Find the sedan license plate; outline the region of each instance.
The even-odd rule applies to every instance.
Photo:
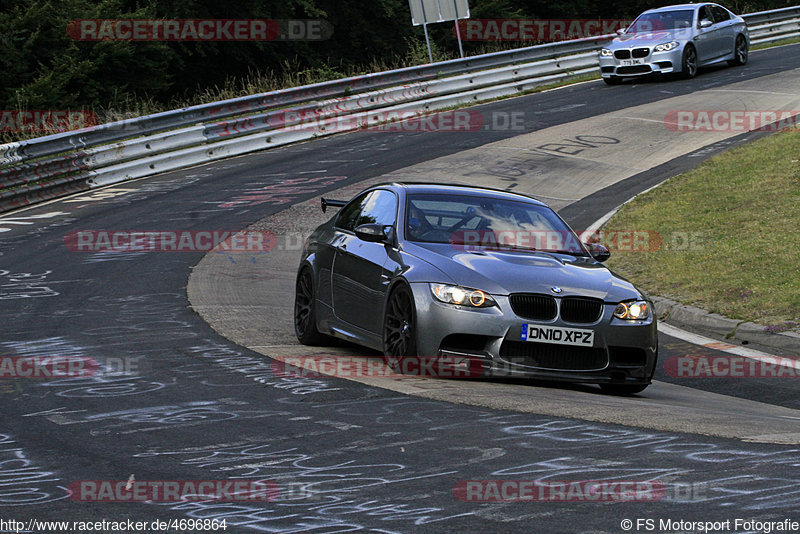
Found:
[[[521,340],[524,341],[577,346],[592,347],[594,339],[594,331],[590,330],[527,324],[523,324],[521,331]]]
[[[628,59],[626,60],[621,60],[622,67],[623,66],[644,65],[644,59]]]

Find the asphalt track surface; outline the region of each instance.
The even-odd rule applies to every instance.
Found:
[[[373,178],[425,161],[518,135],[515,130],[483,130],[474,132],[360,133],[341,135],[137,181],[32,208],[0,219],[0,350],[4,356],[84,356],[100,362],[103,373],[84,379],[3,380],[0,442],[0,519],[73,521],[226,518],[228,532],[622,532],[622,519],[726,520],[736,518],[768,520],[797,519],[800,490],[797,447],[639,429],[632,411],[628,427],[422,399],[339,379],[289,379],[274,375],[269,360],[220,336],[190,309],[186,294],[187,278],[203,253],[73,253],[65,247],[64,236],[74,230],[234,230],[331,189]],[[474,108],[499,114],[523,111],[528,132],[674,96],[800,68],[800,45],[755,53],[747,67],[706,71],[692,81],[645,82],[610,88],[598,81]],[[273,502],[120,502],[75,502],[65,488],[79,480],[131,480],[274,480],[283,494]],[[452,491],[461,480],[658,480],[666,492],[657,502],[461,502]],[[719,143],[693,158],[684,158],[564,209],[562,213],[575,228],[585,225],[656,180],[692,166],[731,145]],[[713,381],[692,383],[697,388],[798,409],[795,381]],[[701,350],[663,335],[661,359]]]

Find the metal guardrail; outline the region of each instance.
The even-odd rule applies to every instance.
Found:
[[[792,20],[768,23],[758,27],[758,32],[751,32],[751,45],[755,45],[773,42],[800,36],[800,18]]]
[[[0,146],[0,165],[8,163],[22,163],[27,160],[70,150],[112,142],[128,137],[146,135],[212,120],[218,120],[263,110],[292,106],[308,102],[408,83],[418,82],[490,68],[594,50],[602,38],[590,38],[535,46],[414,67],[410,67],[281,90],[164,112]]]
[[[558,42],[332,81],[180,109],[0,146],[0,212],[63,195],[325,135],[374,125],[393,112],[420,114],[439,109],[515,94],[545,84],[595,72],[598,66],[596,51],[614,35]],[[800,36],[800,6],[743,15],[749,26],[752,44],[766,43]],[[344,127],[338,120],[342,117],[349,119]]]
[[[800,6],[789,7],[766,11],[751,13],[745,15],[741,15],[749,25],[755,26],[771,22],[786,20],[800,17]]]

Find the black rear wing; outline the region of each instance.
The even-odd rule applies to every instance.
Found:
[[[328,206],[337,207],[342,207],[346,205],[348,201],[342,200],[327,199],[323,196],[321,199],[321,208],[323,213],[327,212],[326,211]]]

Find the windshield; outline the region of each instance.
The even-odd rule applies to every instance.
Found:
[[[407,202],[405,236],[410,241],[433,243],[446,243],[472,250],[513,250],[559,252],[582,256],[587,255],[577,236],[550,208],[528,202],[463,195],[439,194],[409,195]]]
[[[653,32],[654,31],[666,31],[691,28],[694,14],[694,10],[690,9],[678,10],[644,13],[637,18],[625,32],[629,34]]]

